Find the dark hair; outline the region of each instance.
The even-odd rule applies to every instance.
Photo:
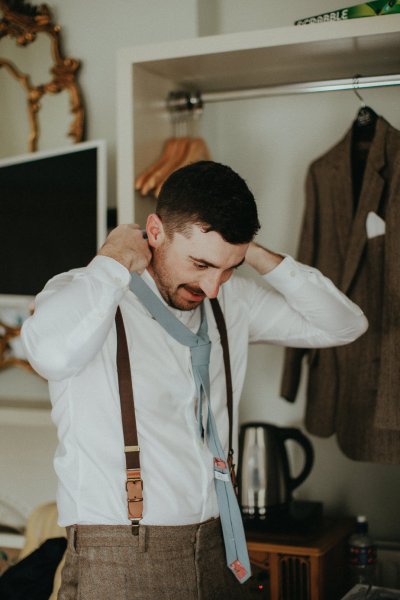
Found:
[[[162,220],[167,233],[171,235],[175,232],[187,234],[192,224],[200,225],[207,231],[217,231],[228,243],[237,244],[251,242],[260,227],[255,200],[245,181],[229,167],[212,161],[200,161],[178,169],[172,173],[164,183],[158,197],[156,212]]]

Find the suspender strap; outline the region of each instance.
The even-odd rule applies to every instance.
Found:
[[[128,516],[132,523],[135,533],[142,517],[143,509],[143,483],[141,477],[139,454],[140,450],[138,443],[133,391],[128,349],[124,324],[120,308],[118,307],[116,312],[117,350],[117,366],[123,430],[125,448],[126,468],[127,479],[126,486],[128,497]],[[223,314],[217,299],[212,299],[211,304],[221,341],[225,371],[227,398],[227,404],[229,424],[229,442],[228,463],[233,486],[236,490],[236,480],[233,459],[232,437],[233,417],[232,382],[227,331]]]
[[[225,371],[228,415],[229,423],[229,444],[227,461],[228,461],[229,470],[233,486],[237,493],[237,484],[235,470],[235,466],[233,462],[233,444],[232,440],[233,436],[232,432],[233,428],[233,392],[229,348],[226,325],[223,313],[216,297],[210,300],[214,316],[220,336],[223,352],[223,356]]]
[[[138,526],[142,517],[143,509],[143,486],[141,475],[139,455],[140,449],[138,443],[138,439],[134,405],[133,388],[132,383],[128,349],[125,330],[121,312],[118,306],[115,319],[117,335],[117,366],[122,419],[125,448],[126,468],[126,484],[128,507],[128,518],[131,520],[134,534],[138,534]]]

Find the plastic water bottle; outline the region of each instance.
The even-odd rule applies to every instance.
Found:
[[[357,517],[356,529],[354,534],[349,537],[349,555],[351,578],[351,585],[362,584],[373,585],[376,581],[377,549],[373,539],[368,532],[368,522],[366,517],[362,515]]]

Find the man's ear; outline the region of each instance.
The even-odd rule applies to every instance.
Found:
[[[159,216],[155,213],[151,213],[147,218],[146,226],[146,230],[148,238],[149,245],[153,247],[158,247],[164,242],[165,238],[165,231],[161,220]]]

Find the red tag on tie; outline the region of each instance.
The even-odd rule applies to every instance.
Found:
[[[246,576],[247,572],[246,568],[243,566],[239,560],[235,560],[230,566],[231,569],[238,580],[240,581]]]
[[[214,457],[214,468],[218,468],[224,470],[226,470],[227,466],[226,462],[220,458],[218,457]]]

